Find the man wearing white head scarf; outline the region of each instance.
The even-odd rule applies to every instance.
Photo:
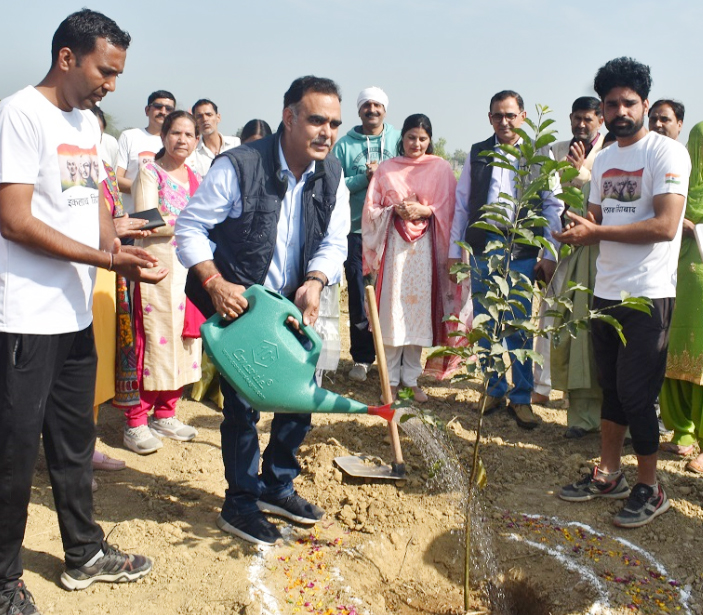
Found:
[[[342,164],[346,185],[350,192],[351,230],[348,239],[348,253],[345,269],[348,284],[351,346],[351,353],[354,364],[348,375],[351,379],[363,382],[371,365],[375,360],[375,350],[364,306],[364,285],[362,264],[361,214],[369,183],[379,163],[397,155],[397,146],[400,139],[400,132],[384,121],[388,106],[388,95],[379,87],[370,87],[361,91],[357,99],[357,110],[362,123],[352,129],[335,144],[333,152]]]

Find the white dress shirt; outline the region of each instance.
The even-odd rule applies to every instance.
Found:
[[[186,163],[190,168],[198,173],[204,178],[209,170],[216,155],[205,144],[201,136],[196,147],[186,161]],[[222,142],[220,153],[238,146],[242,143],[238,137],[220,135]]]
[[[177,255],[181,263],[188,268],[205,261],[212,260],[215,246],[209,239],[208,231],[228,217],[238,218],[242,213],[242,197],[238,179],[231,161],[221,157],[216,161],[196,192],[178,218],[176,224]],[[268,288],[286,296],[295,291],[303,282],[300,278],[302,250],[305,235],[302,196],[306,181],[314,172],[316,164],[313,160],[298,182],[290,170],[279,143],[279,154],[282,172],[288,179],[288,187],[281,204],[274,254],[264,284]],[[342,174],[336,194],[336,203],[325,235],[305,271],[320,271],[326,275],[329,285],[341,282],[343,266],[347,253],[347,237],[350,227],[349,193]]]
[[[455,243],[464,240],[469,218],[469,196],[471,188],[471,159],[467,156],[456,190],[455,213],[450,236],[449,258],[461,258],[462,249]],[[499,196],[501,192],[515,197],[515,171],[493,166],[487,197],[487,203],[506,203],[505,214],[510,220],[514,220],[515,213],[512,204]],[[551,235],[552,231],[558,232],[562,231],[561,215],[564,208],[563,202],[554,195],[560,190],[556,186],[554,191],[543,192],[539,195],[543,199],[542,214],[547,220],[549,225],[545,230],[545,237],[558,249],[560,244]],[[552,254],[545,250],[543,256],[553,261]],[[506,155],[502,150],[498,150],[499,143],[494,139],[494,149]],[[507,155],[511,162],[517,164],[516,160],[513,156]],[[521,140],[515,145],[519,146]]]

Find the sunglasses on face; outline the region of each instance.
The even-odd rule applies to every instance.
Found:
[[[160,103],[153,103],[149,106],[157,110],[164,110],[168,113],[170,113],[175,110],[174,106],[166,104]]]

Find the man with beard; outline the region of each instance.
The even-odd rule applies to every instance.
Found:
[[[579,171],[579,175],[568,184],[580,188],[590,179],[592,166],[596,155],[602,148],[603,138],[599,131],[603,123],[601,104],[597,98],[584,96],[576,99],[572,105],[572,111],[569,117],[573,138],[569,141],[556,142],[552,147],[552,151],[557,161],[567,160]]]
[[[134,200],[131,194],[131,187],[141,168],[147,163],[153,160],[155,155],[162,147],[161,130],[165,117],[175,109],[176,102],[174,95],[164,89],[150,93],[145,111],[148,121],[148,125],[146,129],[141,128],[129,129],[122,132],[118,141],[118,158],[116,172],[118,185],[122,196],[123,206],[126,213],[130,214],[134,212]]]
[[[677,101],[669,99],[660,99],[653,104],[649,112],[649,129],[662,135],[677,140],[681,131],[684,118],[685,108],[683,104]]]
[[[623,344],[614,328],[600,319],[592,321],[592,339],[603,400],[601,408],[601,463],[579,481],[563,488],[558,496],[567,501],[580,502],[599,497],[628,500],[613,521],[616,526],[628,528],[641,527],[669,509],[670,503],[656,475],[659,434],[655,405],[665,374],[669,329],[676,291],[676,276],[683,214],[691,165],[686,149],[676,141],[648,131],[644,124],[651,82],[650,68],[630,58],[622,57],[611,61],[598,70],[593,86],[601,99],[606,127],[615,134],[618,143],[604,150],[594,162],[587,218],[567,211],[570,221],[563,232],[554,234],[559,241],[575,245],[590,245],[600,242],[593,302],[593,309],[605,310],[620,323],[627,345]],[[621,454],[628,426],[637,460],[637,482],[631,491],[621,468]],[[651,314],[627,307],[617,306],[623,292],[651,300]],[[603,194],[604,182],[612,179],[617,184],[634,187],[628,192]]]
[[[248,306],[242,294],[251,284],[260,284],[294,300],[302,312],[304,324],[313,325],[318,316],[323,287],[340,282],[347,249],[346,237],[349,230],[349,198],[338,159],[330,155],[341,121],[340,92],[332,80],[309,76],[296,79],[284,96],[282,122],[276,134],[227,151],[217,157],[202,184],[176,221],[177,255],[184,266],[191,268],[186,289],[192,301],[209,317],[216,312],[226,319],[236,319]],[[223,394],[222,453],[228,487],[217,527],[255,544],[272,545],[282,538],[278,528],[265,518],[264,511],[310,526],[322,518],[325,511],[297,495],[292,481],[301,471],[295,455],[311,425],[311,414],[274,413],[270,436],[259,474],[258,411],[247,404],[224,379],[220,379]]]
[[[238,137],[221,135],[218,130],[221,117],[216,104],[209,99],[199,99],[191,109],[201,136],[195,149],[186,162],[189,166],[203,177],[207,174],[214,159],[220,153],[241,145]]]
[[[379,163],[386,159],[396,156],[400,132],[385,122],[389,98],[384,91],[377,87],[369,87],[360,92],[357,99],[357,110],[362,123],[351,130],[336,143],[333,153],[340,160],[344,172],[346,185],[350,192],[351,230],[348,239],[348,254],[344,269],[348,283],[351,353],[354,364],[349,373],[350,379],[362,382],[366,380],[368,370],[375,360],[375,349],[365,310],[364,299],[364,279],[362,271],[362,252],[361,215],[369,183]]]

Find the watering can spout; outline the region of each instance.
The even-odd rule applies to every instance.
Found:
[[[395,412],[392,408],[392,404],[387,404],[380,406],[369,406],[367,411],[369,415],[378,416],[390,422],[394,420]]]
[[[404,415],[408,414],[408,405],[400,402],[393,402],[395,403],[378,406],[368,406],[368,415],[378,416],[389,422],[400,423]]]

